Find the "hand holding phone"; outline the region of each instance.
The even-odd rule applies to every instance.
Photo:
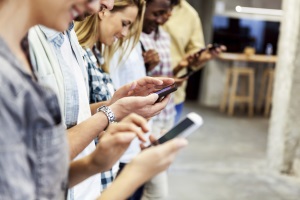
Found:
[[[213,44],[209,47],[203,48],[194,54],[196,58],[197,57],[201,56],[202,53],[207,50],[211,52],[212,51],[216,50],[216,49],[221,47],[221,45],[216,43]]]
[[[191,112],[182,120],[164,135],[157,140],[156,143],[157,144],[162,144],[176,137],[184,137],[184,138],[188,136],[195,131],[203,124],[203,120],[202,117],[197,114],[193,112]]]
[[[177,86],[174,82],[174,84],[168,86],[160,90],[155,92],[159,96],[156,102],[155,103],[162,101],[167,95],[177,90]]]
[[[178,77],[180,79],[187,78],[196,72],[197,71],[191,70],[193,69],[188,68],[188,72],[187,73],[183,75]]]
[[[218,54],[219,53],[215,51],[219,48],[221,48],[221,52],[223,49],[226,50],[226,47],[222,45],[216,43],[206,48],[204,48],[200,50],[194,54],[189,57],[188,59],[189,65],[193,65],[193,63],[197,63],[195,64],[196,66],[198,62],[199,64],[199,59],[203,52],[207,51],[207,49],[212,56],[209,57],[215,57],[214,56],[214,54]],[[188,67],[188,72],[185,74],[177,78],[180,78],[178,79],[187,78],[195,73],[198,70],[193,70],[189,68]],[[211,59],[213,58],[209,58]]]

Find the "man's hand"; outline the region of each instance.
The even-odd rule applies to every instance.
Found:
[[[156,78],[150,77],[145,77],[125,85],[118,89],[114,94],[108,105],[110,105],[114,103],[118,100],[125,97],[134,96],[147,96],[152,93],[160,89],[173,84],[174,83],[174,79],[170,78],[160,77],[154,77]]]
[[[95,151],[91,155],[90,163],[94,169],[98,169],[99,172],[101,172],[109,170],[123,154],[127,149],[133,139],[137,137],[143,142],[145,142],[144,133],[148,132],[149,130],[147,126],[147,121],[142,117],[135,114],[131,114],[126,117],[121,121],[119,123],[111,124],[108,128],[100,137],[99,142]]]
[[[219,56],[219,54],[225,51],[226,51],[226,46],[222,45],[216,48],[209,49],[213,46],[210,43],[205,50],[201,51],[191,54],[185,56],[178,64],[174,69],[173,72],[174,76],[178,76],[177,75],[182,69],[190,67],[196,67],[196,71],[201,69],[206,63],[207,62]]]
[[[212,44],[209,44],[206,49],[206,50],[199,54],[200,53],[196,53],[191,55],[187,57],[187,60],[189,64],[189,66],[201,67],[202,66],[207,62],[210,60],[214,59],[219,56],[219,54],[226,50],[226,46],[222,45],[216,48],[212,48],[211,50]]]
[[[149,71],[150,71],[154,69],[160,62],[160,58],[158,52],[152,49],[151,49],[147,51],[142,54],[144,59],[145,64],[148,72]]]

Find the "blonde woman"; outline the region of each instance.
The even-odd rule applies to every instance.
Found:
[[[128,38],[134,37],[134,42],[137,43],[141,32],[143,18],[145,7],[145,0],[115,0],[113,9],[109,11],[105,9],[96,14],[89,16],[85,20],[75,23],[75,29],[80,45],[83,47],[89,76],[90,96],[90,103],[94,103],[108,100],[112,97],[114,90],[110,76],[108,74],[109,70],[108,69],[109,61],[116,49],[122,48],[126,49],[127,47],[123,42]],[[106,46],[105,51],[102,46]],[[104,54],[106,58],[102,58]]]
[[[139,42],[139,38],[141,31],[143,18],[145,7],[145,0],[115,0],[113,9],[109,11],[105,9],[101,10],[99,13],[88,16],[83,21],[75,22],[75,30],[80,44],[83,48],[83,54],[87,65],[89,88],[89,96],[90,104],[111,100],[115,90],[110,76],[108,73],[108,65],[111,58],[116,49],[124,48],[124,52],[129,46],[125,45],[125,40],[132,37],[135,43]],[[119,168],[118,162],[112,170],[110,170],[101,174],[101,191],[108,187],[112,182]],[[104,51],[103,46],[107,46]],[[104,54],[106,58],[102,58]],[[139,150],[139,145],[137,147]]]

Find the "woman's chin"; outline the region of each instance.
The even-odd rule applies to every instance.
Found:
[[[117,40],[118,39],[113,38],[112,39],[103,41],[100,40],[101,43],[107,46],[110,46],[114,44]]]

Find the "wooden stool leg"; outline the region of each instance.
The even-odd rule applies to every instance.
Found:
[[[231,73],[231,69],[229,68],[227,68],[226,73],[226,79],[225,84],[224,91],[222,99],[220,106],[220,110],[221,112],[225,112],[227,103],[228,96],[230,87]]]
[[[260,112],[261,112],[262,106],[264,102],[265,95],[265,91],[267,78],[267,73],[266,69],[263,73],[261,81],[259,95],[257,105],[257,111]]]
[[[249,101],[248,99],[249,105],[249,109],[248,113],[249,117],[252,117],[254,113],[254,91],[255,93],[254,89],[255,85],[254,75],[254,71],[252,71],[249,75]]]
[[[240,77],[242,78],[239,83],[240,93],[239,95],[242,96],[247,96],[247,95],[249,92],[248,87],[247,89],[248,85],[248,81],[245,77],[245,76]],[[239,105],[239,107],[242,113],[244,113],[246,108],[246,106],[245,102],[240,102]]]
[[[273,82],[274,78],[274,74],[271,72],[269,75],[268,84],[266,98],[265,104],[265,108],[264,115],[267,117],[269,115],[271,107],[272,99]]]
[[[233,68],[232,75],[233,77],[232,82],[232,86],[230,90],[229,102],[228,115],[232,116],[234,113],[234,109],[236,96],[238,80],[238,74]]]

